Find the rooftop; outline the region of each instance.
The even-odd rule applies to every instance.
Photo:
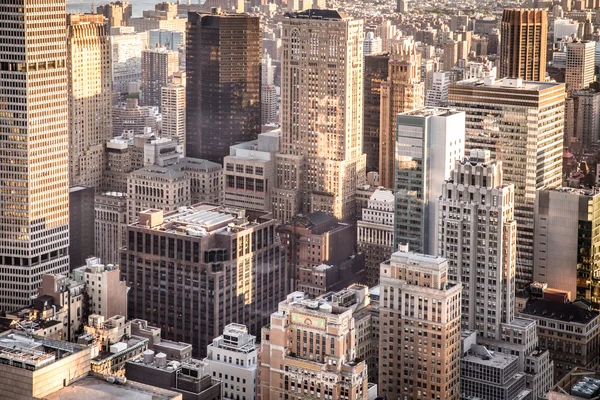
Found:
[[[485,78],[473,78],[471,79],[465,80],[454,83],[457,86],[463,86],[484,87],[501,89],[512,90],[519,89],[529,91],[540,91],[542,90],[556,87],[560,85],[564,85],[564,83],[555,83],[532,81],[523,81],[522,79],[510,78],[497,79]]]
[[[440,116],[445,117],[452,116],[457,114],[464,113],[462,111],[458,111],[454,109],[447,108],[429,107],[424,107],[400,114],[403,116],[423,116],[421,117]]]
[[[461,361],[469,362],[481,365],[493,367],[494,368],[503,369],[507,367],[513,363],[518,362],[518,357],[514,355],[505,354],[500,352],[495,352],[485,349],[487,353],[474,352],[470,351],[467,355],[463,357]],[[475,346],[478,347],[484,347],[482,346]]]
[[[571,303],[561,303],[540,299],[533,299],[527,302],[527,306],[520,312],[523,314],[544,318],[566,321],[567,322],[579,324],[587,324],[598,317],[598,313],[594,311],[589,311]]]
[[[106,400],[128,399],[129,400],[161,400],[182,399],[181,394],[171,391],[131,381],[123,384],[117,384],[111,383],[96,377],[89,376],[71,384],[52,394],[44,398],[47,400],[79,400],[83,399]]]
[[[308,10],[286,13],[285,16],[289,18],[313,19],[332,20],[340,20],[348,18],[346,14],[336,10],[326,9],[306,9]]]

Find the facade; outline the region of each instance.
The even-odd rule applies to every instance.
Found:
[[[69,77],[68,81],[69,99],[69,177],[71,185],[85,185],[95,187],[101,186],[102,178],[102,168],[105,158],[105,143],[112,137],[112,103],[111,49],[104,16],[96,14],[71,14],[67,16],[68,35],[67,44]]]
[[[186,26],[187,18],[177,18],[178,10],[178,5],[175,3],[162,2],[155,5],[155,10],[143,10],[143,17],[129,18],[128,26],[130,26],[134,28],[136,32],[144,32],[159,29],[170,30],[182,32],[186,32]]]
[[[85,283],[76,281],[67,275],[59,274],[49,274],[43,276],[38,298],[42,298],[48,296],[52,298],[52,304],[64,311],[63,329],[65,330],[62,339],[70,342],[74,340],[77,332],[82,330],[85,322],[84,316],[88,314],[84,303]]]
[[[421,81],[421,58],[412,39],[406,39],[402,41],[394,41],[391,46],[387,80],[381,84],[380,117],[380,160],[379,171],[381,185],[387,188],[394,188],[394,178],[396,162],[396,145],[397,141],[396,132],[396,115],[422,108],[425,100],[424,85]]]
[[[363,99],[364,103],[363,108],[363,149],[366,156],[366,167],[367,171],[379,171],[380,145],[380,129],[381,97],[381,84],[388,78],[389,53],[383,53],[381,54],[370,54],[364,57],[364,80]]]
[[[275,181],[275,157],[279,149],[280,131],[272,131],[259,134],[257,140],[238,144],[230,147],[230,154],[224,158],[224,173],[223,204],[229,206],[240,207],[248,210],[263,211],[270,211],[272,203],[270,193]]]
[[[379,382],[378,386],[379,394],[392,398],[417,398],[422,396],[427,398],[460,399],[460,353],[461,285],[448,282],[448,262],[444,258],[401,251],[392,254],[391,259],[381,265],[380,286],[381,293],[380,304]]]
[[[69,244],[70,270],[83,264],[88,257],[95,254],[94,206],[95,188],[88,186],[73,186],[69,188],[69,230],[71,237]]]
[[[364,42],[363,54],[366,56],[368,55],[381,53],[382,49],[382,39],[379,37],[375,37],[374,32],[367,32]]]
[[[64,0],[50,0],[43,3],[3,3],[3,10],[0,14],[0,24],[4,27],[0,42],[0,107],[3,111],[0,120],[0,134],[3,138],[0,145],[0,209],[0,310],[14,310],[30,304],[30,297],[36,294],[43,275],[49,273],[66,273],[69,267],[68,247],[69,243],[69,130],[66,5]]]
[[[536,320],[538,325],[539,347],[548,350],[554,362],[554,382],[557,382],[574,368],[597,368],[599,348],[599,324],[598,313],[584,308],[574,303],[566,304],[540,299],[534,299],[529,301],[525,309],[521,312],[523,316]]]
[[[600,309],[600,285],[598,279],[600,262],[595,255],[600,243],[600,194],[596,190],[574,189],[541,190],[536,192],[534,243],[534,281],[547,283],[549,288],[561,290],[568,292],[570,301],[574,301],[579,297],[591,302],[593,309]]]
[[[288,276],[291,290],[301,290],[312,296],[321,294],[334,289],[327,286],[327,279],[323,279],[317,271],[334,268],[339,271],[343,266],[349,263],[354,263],[356,253],[353,245],[356,241],[356,229],[354,225],[337,221],[334,217],[323,212],[316,212],[303,216],[297,216],[290,223],[280,226],[278,230],[282,243],[288,247]],[[355,275],[347,275],[336,282],[344,287],[351,282],[346,283],[342,280],[350,279],[356,280]],[[329,271],[330,275],[335,271]]]
[[[159,210],[148,210],[140,214],[140,222],[129,225],[127,248],[122,251],[121,266],[122,277],[132,289],[129,298],[129,315],[134,318],[141,318],[162,329],[163,338],[191,343],[196,354],[205,355],[208,344],[223,331],[224,327],[233,321],[246,324],[251,334],[258,332],[287,291],[286,276],[285,249],[275,237],[275,222],[269,214],[208,205],[198,205],[166,214]]]
[[[156,134],[160,132],[161,126],[159,110],[157,107],[143,107],[139,105],[139,101],[137,97],[129,97],[124,104],[119,104],[113,108],[113,137],[125,135],[130,136],[144,134],[150,132]]]
[[[187,42],[186,49],[187,82],[186,87],[187,123],[186,154],[191,157],[204,159],[222,164],[223,158],[229,154],[229,146],[256,139],[261,130],[261,37],[259,17],[246,14],[227,13],[217,10],[211,14],[189,12],[189,27],[186,37]]]
[[[87,347],[71,343],[47,339],[40,337],[30,337],[24,333],[10,330],[0,334],[0,357],[3,361],[0,365],[0,388],[3,397],[16,400],[28,400],[34,398],[44,398],[77,380],[88,375],[90,368],[90,351]]]
[[[263,125],[279,123],[279,100],[278,89],[275,85],[274,76],[275,67],[273,66],[272,59],[268,52],[265,50],[263,54],[262,60],[261,83],[262,81],[261,96],[261,124]]]
[[[362,44],[363,38],[362,21],[356,20],[332,10],[309,9],[301,12],[287,14],[283,21],[283,54],[281,84],[282,90],[280,151],[277,156],[277,174],[276,189],[272,190],[273,216],[282,223],[289,222],[295,214],[323,211],[331,214],[341,220],[353,220],[355,215],[354,196],[358,185],[364,183],[365,160],[362,144],[362,106],[363,65]],[[338,45],[331,47],[317,45],[330,42]],[[311,51],[300,51],[303,46]]]
[[[221,380],[223,386],[223,399],[233,399],[247,400],[255,399],[257,395],[256,390],[257,386],[258,354],[255,336],[249,334],[246,326],[238,324],[230,324],[225,327],[222,335],[214,339],[207,349],[207,356],[204,361],[212,375],[213,379]]]
[[[101,5],[97,7],[96,12],[103,15],[107,21],[107,33],[113,27],[124,26],[128,25],[130,19],[132,15],[132,4],[128,2],[119,1],[115,1],[110,3]]]
[[[264,327],[261,334],[258,400],[278,399],[278,395],[295,396],[303,390],[310,390],[315,398],[366,400],[368,380],[366,362],[356,358],[356,324],[352,305],[354,298],[352,294],[349,299],[350,304],[345,304],[346,297],[337,293],[310,301],[303,292],[292,292],[279,306],[278,310],[271,315],[270,324]]]
[[[358,251],[364,254],[365,258],[365,266],[367,277],[367,285],[371,287],[378,285],[379,280],[380,264],[389,259],[394,250],[394,194],[389,190],[381,189],[377,189],[369,199],[367,207],[362,209],[362,217],[357,222],[357,235]]]
[[[141,92],[141,98],[140,105],[145,106],[161,106],[161,94],[162,88],[168,84],[172,79],[173,75],[179,70],[179,52],[160,47],[142,51],[142,59],[141,66],[142,70],[140,90]]]
[[[517,223],[517,285],[522,286],[531,281],[533,275],[534,206],[536,189],[559,187],[562,181],[562,165],[565,88],[563,84],[532,82],[515,79],[504,79],[497,81],[489,79],[463,81],[449,86],[449,105],[466,113],[466,149],[481,149],[490,150],[492,158],[502,162],[504,182],[515,184],[515,216]],[[529,162],[533,153],[538,163]]]
[[[401,243],[408,243],[410,249],[428,254],[435,254],[438,248],[437,241],[438,204],[444,181],[449,178],[457,160],[464,158],[465,138],[465,113],[449,109],[423,108],[415,111],[398,115],[396,119],[397,135],[394,191],[395,199],[395,248]]]
[[[425,104],[428,107],[438,107],[443,106],[447,103],[448,97],[448,90],[449,86],[454,80],[454,73],[450,71],[440,71],[436,72],[433,72],[433,76],[432,87],[427,93]]]
[[[502,162],[491,160],[489,151],[471,150],[469,157],[457,162],[449,180],[444,183],[439,207],[438,254],[449,261],[449,280],[462,283],[462,329],[477,330],[478,335],[494,339],[501,339],[500,323],[511,322],[514,318],[515,290],[516,241],[516,222],[514,218],[514,185],[503,183]]]
[[[566,64],[565,77],[566,89],[568,94],[587,88],[595,79],[595,46],[596,42],[575,42],[566,44]]]
[[[148,31],[149,41],[149,48],[152,49],[158,47],[163,47],[169,50],[177,50],[185,47],[185,32],[171,30],[161,29],[156,29]]]
[[[122,316],[127,319],[127,294],[129,289],[124,281],[120,281],[119,269],[118,265],[110,264],[105,265],[100,263],[100,258],[91,257],[85,260],[85,265],[72,270],[73,279],[79,282],[85,282],[85,289],[87,293],[89,309],[86,311],[92,314],[101,315],[107,320],[114,316]]]
[[[544,81],[546,74],[546,64],[548,25],[547,11],[543,9],[505,9],[501,21],[500,62],[499,78],[519,78],[529,81]]]
[[[122,27],[116,28],[112,28],[111,31],[110,41],[112,50],[111,61],[112,59],[112,84],[114,92],[123,93],[128,93],[128,83],[141,82],[141,58],[142,52],[147,46],[148,41],[146,32],[137,32],[131,27]]]
[[[186,126],[186,102],[185,85],[172,83],[162,87],[161,90],[161,110],[162,118],[161,131],[162,137],[173,139],[185,150]]]

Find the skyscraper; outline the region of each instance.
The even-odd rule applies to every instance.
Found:
[[[161,102],[162,124],[161,132],[163,136],[174,140],[185,149],[186,130],[186,103],[185,86],[181,84],[172,83],[161,88],[161,94],[160,98]]]
[[[393,187],[394,179],[396,140],[396,115],[402,113],[414,110],[424,106],[424,85],[421,81],[420,69],[421,65],[421,58],[412,39],[404,39],[400,41],[391,41],[390,57],[387,80],[381,84],[380,143],[380,165],[379,169],[381,185],[388,188]]]
[[[533,272],[533,252],[534,206],[536,190],[560,186],[562,181],[562,166],[565,88],[564,84],[534,82],[517,79],[504,79],[497,81],[491,78],[467,80],[449,86],[449,105],[466,113],[466,149],[485,149],[490,150],[492,158],[503,162],[504,182],[515,184],[515,216],[517,223],[517,285],[523,285],[531,281]]]
[[[112,136],[112,87],[111,64],[111,45],[105,29],[106,23],[104,16],[95,14],[70,14],[67,19],[68,31],[68,65],[69,77],[68,81],[69,97],[69,161],[70,185],[101,186],[102,171],[105,160],[105,144]]]
[[[546,73],[547,40],[548,26],[547,11],[542,9],[505,9],[501,20],[500,78],[519,78],[532,81],[544,81]]]
[[[69,264],[68,249],[69,241],[68,188],[69,144],[66,4],[64,0],[48,0],[44,2],[25,0],[20,3],[2,0],[0,16],[0,84],[0,214],[0,309],[9,310],[30,305],[30,296],[36,295],[43,273],[67,273]]]
[[[160,48],[161,47],[142,51],[142,60],[141,65],[142,69],[141,86],[140,84],[141,97],[140,106],[161,106],[161,92],[162,88],[172,81],[172,77],[179,69],[179,51]]]
[[[277,156],[277,171],[276,188],[272,193],[274,216],[281,222],[288,222],[295,214],[324,211],[341,220],[353,219],[355,215],[355,195],[357,186],[365,181],[365,159],[362,144],[363,82],[363,23],[334,10],[309,9],[301,12],[287,14],[283,21],[282,99],[281,106],[282,123],[280,145],[280,152]]]
[[[587,88],[594,80],[595,58],[595,42],[575,42],[566,44],[566,65],[565,76],[566,90],[569,95],[579,90]]]
[[[423,108],[415,111],[398,115],[396,125],[397,126],[394,193],[395,197],[395,225],[394,232],[395,248],[402,243],[408,244],[410,250],[430,254],[437,254],[437,227],[438,203],[444,181],[449,178],[456,161],[463,158],[465,145],[465,113],[447,109]]]
[[[108,4],[104,4],[97,7],[97,13],[105,16],[107,20],[107,33],[111,27],[123,26],[127,26],[132,15],[132,4],[128,2],[116,1]]]
[[[364,59],[364,76],[363,139],[363,146],[366,157],[366,165],[367,171],[379,171],[380,143],[381,83],[387,79],[388,75],[389,53],[368,54]]]
[[[452,400],[459,400],[460,353],[461,285],[449,282],[449,268],[447,260],[441,257],[399,251],[391,255],[391,260],[381,264],[380,291],[382,295],[380,299],[379,368],[378,392],[389,399],[410,398],[436,398]]]
[[[448,274],[450,281],[462,283],[462,330],[477,330],[479,335],[493,339],[501,339],[500,323],[508,323],[514,319],[516,246],[516,223],[514,219],[514,185],[504,184],[502,176],[502,162],[492,161],[488,150],[471,150],[469,157],[456,162],[451,178],[444,183],[439,208],[439,255],[448,259],[449,265]]]
[[[190,12],[188,18],[187,44],[186,49],[187,83],[186,88],[187,122],[186,155],[221,163],[229,153],[229,146],[256,139],[261,129],[261,34],[259,17],[250,15],[221,12],[217,10],[210,14]]]

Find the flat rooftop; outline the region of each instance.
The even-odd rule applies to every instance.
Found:
[[[182,398],[181,394],[171,391],[151,386],[129,381],[124,384],[118,384],[110,383],[99,378],[88,376],[71,384],[52,394],[44,398],[47,400],[79,400],[83,399],[106,400],[128,399],[129,400],[177,400]]]
[[[467,80],[459,81],[450,85],[463,86],[483,87],[490,88],[512,90],[517,89],[527,91],[540,91],[546,89],[553,88],[562,85],[564,86],[564,83],[556,83],[520,80],[515,78],[492,79],[478,78],[473,78]]]
[[[435,116],[444,116],[442,117],[452,116],[457,114],[464,113],[464,112],[449,108],[431,107],[426,107],[399,114],[405,116],[420,116],[424,117]]]
[[[487,358],[481,355],[470,353],[463,357],[461,361],[466,361],[481,365],[494,367],[495,368],[503,369],[507,367],[518,359],[518,356],[509,355],[499,352],[493,352],[493,356],[491,358]]]

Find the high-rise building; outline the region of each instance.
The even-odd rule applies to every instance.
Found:
[[[143,14],[142,17],[129,18],[128,26],[134,27],[136,32],[144,32],[157,29],[173,30],[175,31],[186,32],[186,18],[178,18],[178,3],[161,2],[157,4],[155,4],[155,10],[143,10]]]
[[[595,79],[594,68],[595,70],[595,42],[587,41],[585,42],[575,42],[566,44],[566,61],[565,80],[567,93],[571,94],[576,91],[587,88]]]
[[[516,222],[514,218],[514,185],[503,183],[502,162],[491,160],[489,151],[471,150],[469,157],[457,162],[450,179],[444,183],[439,207],[438,254],[448,259],[449,265],[448,275],[451,281],[462,283],[462,305],[461,309],[463,330],[477,330],[479,335],[495,339],[501,339],[500,323],[512,322],[514,316],[516,241]]]
[[[257,394],[258,349],[255,343],[256,337],[249,334],[246,326],[233,323],[226,326],[221,335],[215,338],[207,348],[207,356],[204,360],[212,374],[213,379],[218,379],[227,384],[223,390],[224,399],[255,399]]]
[[[447,109],[423,108],[418,110],[398,115],[396,122],[397,126],[394,193],[395,197],[395,210],[394,249],[401,243],[407,243],[412,251],[422,252],[426,254],[436,254],[438,249],[437,240],[438,202],[441,195],[443,182],[450,177],[456,161],[464,158],[465,140],[465,113]]]
[[[70,241],[69,245],[70,269],[78,267],[84,264],[87,258],[94,255],[95,240],[94,219],[94,207],[95,187],[78,185],[69,187],[69,225]]]
[[[583,149],[588,148],[600,141],[600,90],[589,88],[577,91],[571,94],[571,97],[566,99],[565,108],[565,133],[564,135],[565,147],[571,147],[578,142]]]
[[[362,144],[363,82],[362,23],[335,10],[309,9],[301,12],[287,14],[283,21],[283,41],[281,122],[280,152],[277,156],[277,175],[276,188],[272,192],[274,217],[284,224],[297,214],[324,211],[341,220],[351,220],[355,218],[354,197],[357,186],[365,181],[365,160]],[[332,46],[322,46],[318,43],[332,43]]]
[[[363,99],[364,103],[363,110],[363,149],[366,156],[366,168],[368,172],[379,170],[380,143],[381,83],[387,79],[388,75],[389,53],[369,54],[364,59],[364,82]]]
[[[534,281],[547,283],[550,288],[568,292],[570,301],[574,301],[578,298],[584,298],[590,302],[595,309],[600,309],[600,262],[595,255],[600,244],[600,233],[598,229],[600,225],[600,193],[594,190],[574,189],[537,190],[535,204]]]
[[[364,42],[363,53],[366,56],[372,54],[376,54],[382,52],[382,39],[379,37],[375,37],[374,32],[367,32]]]
[[[379,380],[378,387],[379,394],[391,398],[436,398],[454,400],[460,397],[460,357],[461,283],[451,283],[448,279],[448,263],[446,259],[427,255],[399,251],[391,255],[391,259],[381,265],[380,286],[381,295],[380,302]]]
[[[379,172],[381,185],[388,188],[392,188],[394,184],[394,174],[396,162],[395,156],[396,152],[396,115],[414,110],[424,106],[424,85],[421,81],[420,69],[421,65],[421,58],[411,37],[400,41],[392,41],[391,46],[387,80],[381,84],[380,141],[380,163]]]
[[[181,146],[183,151],[185,151],[186,127],[186,99],[185,86],[181,84],[171,83],[161,88],[160,98],[162,119],[161,130],[161,136],[174,140]]]
[[[126,245],[126,230],[128,218],[126,193],[117,192],[105,192],[96,194],[94,203],[95,215],[94,222],[95,230],[94,234],[95,246],[94,254],[106,264],[117,264],[120,260],[119,249]]]
[[[150,50],[157,47],[163,47],[169,50],[177,50],[181,48],[185,48],[185,32],[178,31],[174,30],[158,29],[153,29],[148,32],[149,46]]]
[[[231,146],[229,155],[224,158],[224,205],[243,208],[248,210],[265,211],[271,211],[271,201],[270,190],[275,180],[275,156],[279,149],[279,131],[272,131],[259,134],[257,140]]]
[[[437,72],[433,72],[432,87],[427,93],[425,102],[425,106],[430,107],[441,107],[445,105],[448,99],[448,90],[449,86],[454,80],[454,73],[450,71],[439,71]]]
[[[546,67],[548,24],[547,10],[543,9],[505,9],[501,20],[500,65],[499,78],[519,78],[530,81],[545,81]]]
[[[42,3],[27,1],[20,3],[3,1],[0,18],[0,91],[0,199],[0,310],[11,310],[29,305],[31,296],[35,296],[43,274],[68,272],[69,220],[69,130],[66,9],[65,0],[49,0]]]
[[[389,259],[394,249],[394,203],[395,199],[392,191],[384,189],[376,189],[368,201],[367,207],[363,208],[361,218],[357,222],[357,237],[358,251],[364,254],[365,258],[365,266],[367,277],[367,285],[371,287],[378,285],[379,277],[380,264]]]
[[[127,248],[122,251],[121,271],[130,288],[129,315],[133,318],[141,318],[162,329],[163,336],[171,340],[184,341],[193,345],[195,354],[204,356],[209,343],[223,331],[226,325],[235,322],[247,325],[251,334],[256,334],[269,320],[270,315],[287,293],[285,255],[285,247],[276,240],[275,229],[276,222],[268,213],[206,205],[197,205],[163,215],[161,210],[148,210],[141,213],[139,223],[129,224]]]
[[[502,162],[504,182],[515,184],[515,216],[517,223],[517,285],[522,286],[531,281],[533,272],[533,244],[535,191],[541,189],[561,186],[562,177],[563,131],[564,118],[565,84],[533,82],[507,78],[496,81],[490,78],[464,81],[449,86],[449,106],[466,112],[466,149],[485,149],[490,150],[492,158]],[[532,158],[539,161],[532,164]]]
[[[261,43],[260,18],[246,14],[227,13],[216,10],[211,14],[189,12],[189,26],[186,37],[187,42],[186,49],[187,82],[186,87],[187,123],[186,154],[191,157],[206,159],[222,164],[223,158],[229,154],[229,146],[256,139],[261,130]]]
[[[261,97],[261,121],[262,125],[278,123],[279,121],[279,101],[278,90],[274,82],[274,77],[275,67],[273,66],[272,59],[268,52],[266,50],[263,54],[262,63],[261,82],[262,80]]]
[[[264,327],[261,334],[258,399],[263,400],[279,399],[279,395],[294,397],[301,393],[311,393],[312,398],[327,398],[333,400],[367,400],[368,379],[366,361],[357,359],[357,335],[356,322],[353,314],[357,299],[355,294],[343,291],[333,294],[327,298],[308,299],[303,292],[294,292],[288,295],[286,300],[280,303],[278,310],[271,315],[270,324]]]
[[[106,18],[107,22],[107,32],[109,32],[111,27],[127,26],[132,15],[132,4],[128,2],[118,1],[109,3],[98,6],[96,10],[98,14],[102,14]]]
[[[111,59],[112,61],[112,68],[113,90],[118,93],[128,93],[130,83],[138,83],[141,79],[141,58],[142,52],[147,46],[147,34],[144,32],[135,32],[133,27],[119,27],[117,28],[112,28],[110,32],[110,40],[112,51]]]
[[[145,106],[161,106],[161,89],[171,81],[173,76],[179,69],[179,55],[177,51],[171,50],[164,48],[153,48],[155,49],[145,50],[142,53],[142,61],[141,65],[142,69],[141,83],[140,87],[141,95],[140,105]]]
[[[68,34],[68,63],[69,77],[68,81],[69,99],[69,176],[71,185],[85,185],[98,188],[101,184],[103,167],[105,160],[105,144],[112,136],[112,87],[111,64],[111,46],[106,31],[106,22],[104,16],[95,14],[72,14],[67,16]]]

